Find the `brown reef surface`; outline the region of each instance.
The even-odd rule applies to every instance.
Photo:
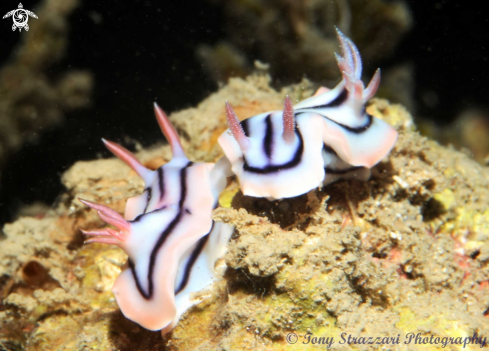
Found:
[[[373,169],[369,182],[340,181],[296,198],[273,202],[243,196],[233,181],[221,197],[221,207],[215,210],[213,219],[237,226],[224,259],[228,267],[223,278],[213,284],[211,297],[188,311],[171,334],[162,339],[159,333],[147,331],[125,318],[118,309],[110,289],[127,257],[119,248],[101,245],[84,245],[79,228],[91,229],[103,225],[95,213],[78,202],[78,197],[106,204],[122,213],[127,198],[142,192],[143,183],[132,170],[114,158],[75,163],[61,178],[67,190],[52,211],[41,217],[24,217],[4,227],[0,247],[0,350],[296,350],[325,349],[325,345],[303,344],[305,333],[334,338],[331,350],[417,350],[417,345],[339,345],[341,332],[355,336],[404,337],[409,332],[448,337],[489,336],[489,170],[462,153],[439,145],[416,132],[410,115],[402,106],[389,104],[386,100],[373,99],[367,111],[392,124],[399,132],[399,140],[390,155]],[[281,108],[284,96],[288,93],[293,100],[300,100],[312,94],[312,84],[308,81],[276,91],[270,87],[269,77],[254,75],[245,80],[237,78],[195,107],[171,114],[171,118],[181,133],[188,156],[195,161],[214,161],[220,156],[216,138],[226,128],[223,104],[226,99],[234,106],[238,116],[246,117],[265,111]],[[138,156],[147,167],[155,168],[171,158],[169,146],[160,146],[138,152]],[[287,343],[288,333],[295,333],[299,339],[293,346]],[[441,345],[424,345],[425,350],[442,349]],[[156,123],[148,110],[147,123]],[[479,345],[469,345],[466,349],[480,349]],[[445,350],[461,348],[448,345]]]

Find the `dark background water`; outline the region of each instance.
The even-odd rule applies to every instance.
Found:
[[[156,101],[168,112],[192,106],[217,89],[217,84],[207,77],[195,55],[195,45],[202,43],[214,44],[225,35],[223,27],[224,16],[220,9],[204,1],[185,2],[184,8],[170,1],[87,1],[71,15],[69,47],[66,57],[49,72],[54,79],[69,68],[88,69],[94,75],[95,85],[91,108],[68,113],[65,123],[46,132],[36,144],[27,144],[9,159],[2,172],[0,187],[0,223],[12,220],[19,206],[39,200],[50,204],[63,191],[59,176],[77,160],[87,160],[109,155],[100,142],[101,136],[118,142],[129,136],[146,147],[163,138],[153,117],[152,102]],[[489,27],[488,17],[470,2],[448,1],[417,1],[408,1],[414,16],[414,27],[399,46],[393,58],[379,65],[383,68],[404,61],[413,62],[415,70],[417,114],[442,124],[451,122],[459,112],[473,105],[486,109],[489,104],[487,83],[489,76],[487,67]],[[11,22],[3,19],[0,23],[1,38],[0,65],[5,64],[18,42],[21,33],[11,31]],[[6,12],[18,6],[15,1],[2,1],[0,10]],[[24,7],[34,11],[39,1],[23,1]],[[426,104],[426,94],[436,93],[436,103]],[[98,24],[93,18],[101,18]]]

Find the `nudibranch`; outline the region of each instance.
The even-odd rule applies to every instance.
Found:
[[[230,105],[226,103],[226,112],[229,128],[218,139],[233,172],[237,177],[244,195],[277,199],[299,196],[313,189],[341,178],[355,177],[361,180],[367,180],[370,175],[370,169],[387,155],[393,147],[397,139],[397,131],[387,123],[367,113],[365,107],[368,100],[374,96],[380,82],[380,70],[376,71],[367,88],[361,80],[362,64],[359,51],[352,41],[337,30],[342,56],[336,55],[337,61],[343,77],[340,83],[330,90],[322,86],[314,96],[293,106],[289,98],[286,98],[284,111],[275,111],[261,114],[245,119],[240,122]]]
[[[159,124],[171,146],[173,157],[171,161],[154,171],[147,169],[127,150],[121,146],[109,141],[103,141],[109,150],[134,170],[144,181],[146,190],[140,195],[127,200],[124,217],[106,206],[80,199],[81,202],[97,211],[101,219],[117,228],[117,230],[109,228],[82,232],[92,237],[87,243],[104,243],[120,246],[128,255],[128,266],[117,278],[112,289],[123,314],[147,329],[168,331],[172,329],[183,312],[189,307],[200,301],[191,299],[190,293],[201,290],[211,283],[214,275],[214,265],[217,259],[222,256],[233,229],[222,223],[214,223],[211,217],[212,211],[216,207],[219,194],[226,186],[226,179],[219,167],[210,163],[194,163],[188,160],[184,152],[177,133],[163,111],[155,103],[155,113]]]

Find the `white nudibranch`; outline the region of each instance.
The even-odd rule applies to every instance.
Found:
[[[121,273],[114,283],[113,290],[118,304],[124,315],[147,329],[168,331],[172,329],[183,312],[200,301],[191,298],[190,294],[203,289],[212,282],[216,260],[223,255],[232,231],[231,227],[221,223],[215,223],[211,218],[212,211],[217,206],[218,196],[226,184],[226,178],[213,163],[194,163],[188,160],[184,153],[177,134],[164,112],[155,103],[155,112],[161,128],[170,143],[173,154],[172,160],[155,171],[145,168],[129,151],[114,143],[103,140],[107,147],[118,157],[133,169],[145,181],[145,189],[142,194],[128,200],[124,217],[108,207],[79,199],[86,205],[97,211],[101,219],[117,228],[118,230],[109,228],[82,232],[87,235],[94,237],[86,243],[105,243],[120,246],[128,255],[128,268]]]
[[[285,97],[284,110],[264,113],[240,121],[227,101],[225,107],[229,128],[217,139],[225,154],[217,163],[194,163],[186,157],[177,133],[163,111],[155,103],[155,113],[159,124],[170,144],[173,154],[172,160],[154,171],[147,169],[128,150],[112,142],[103,140],[108,149],[129,166],[144,180],[145,188],[142,194],[129,199],[123,216],[108,207],[79,199],[86,205],[97,211],[101,219],[118,229],[107,228],[82,232],[92,237],[86,243],[103,243],[117,245],[128,254],[128,266],[114,282],[113,291],[124,315],[147,329],[168,332],[175,326],[182,314],[190,307],[201,301],[191,294],[209,286],[215,277],[216,262],[225,253],[233,228],[225,224],[214,222],[211,217],[213,210],[217,207],[219,195],[226,185],[226,177],[236,175],[244,195],[277,199],[299,196],[315,188],[342,178],[354,178],[366,181],[370,176],[370,169],[388,154],[396,142],[397,132],[387,123],[368,114],[365,110],[366,102],[376,93],[380,80],[380,70],[376,71],[367,88],[361,80],[362,63],[359,52],[353,42],[337,30],[342,52],[337,59],[343,78],[334,89],[320,88],[315,95],[293,106],[289,97]]]

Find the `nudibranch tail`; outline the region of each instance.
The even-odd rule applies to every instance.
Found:
[[[154,172],[148,169],[142,165],[139,161],[131,152],[120,145],[102,138],[102,140],[107,148],[117,157],[135,171],[143,180],[145,184],[149,184],[153,177]]]
[[[287,95],[284,102],[283,121],[284,130],[283,131],[283,136],[284,140],[288,143],[292,143],[295,138],[295,118],[293,106],[291,101],[288,95]]]
[[[236,114],[230,105],[226,100],[225,105],[226,116],[230,131],[237,142],[242,151],[245,152],[250,148],[250,142],[244,131]]]
[[[185,154],[178,135],[174,127],[169,120],[167,116],[162,109],[158,106],[155,101],[154,108],[155,114],[159,125],[163,133],[168,140],[172,150],[173,158],[186,158]]]

